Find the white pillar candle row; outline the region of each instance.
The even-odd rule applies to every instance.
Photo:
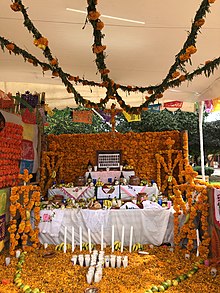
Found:
[[[133,234],[133,226],[131,226],[130,229],[129,251],[130,252],[132,252]],[[121,252],[123,252],[124,248],[124,244],[125,230],[124,226],[122,226],[121,239]],[[67,245],[67,227],[64,227],[64,253],[66,253]],[[88,229],[88,236],[89,250],[90,254],[92,250],[91,235],[91,231],[89,227]],[[74,252],[75,248],[75,231],[73,226],[72,228],[72,252]],[[101,250],[103,250],[104,246],[104,233],[103,224],[101,227]],[[79,230],[79,241],[80,251],[82,251],[82,228],[80,225]],[[112,233],[111,238],[112,252],[114,252],[114,225],[112,225]]]

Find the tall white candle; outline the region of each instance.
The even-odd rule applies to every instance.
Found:
[[[112,252],[114,252],[114,225],[112,225]]]
[[[200,242],[199,235],[199,231],[197,228],[196,230],[197,244],[197,251],[196,255],[198,258],[199,254],[199,248]]]
[[[80,225],[79,230],[79,243],[80,241],[79,245],[80,243],[80,251],[82,251],[82,228]]]
[[[89,227],[88,229],[88,240],[89,246],[89,250],[90,254],[92,249],[91,248],[91,232]]]
[[[75,248],[75,233],[73,225],[72,227],[72,252],[74,252]]]
[[[63,248],[64,253],[66,253],[67,245],[66,247],[67,233],[67,228],[65,225],[64,232],[64,250]]]
[[[121,252],[123,252],[124,240],[124,226],[122,226],[122,230],[121,241]]]
[[[132,246],[133,236],[133,226],[131,226],[130,229],[130,237],[129,248],[129,252],[133,251],[132,250]]]
[[[103,249],[103,240],[104,236],[103,225],[101,227],[101,252]]]

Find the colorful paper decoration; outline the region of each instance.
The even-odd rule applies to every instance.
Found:
[[[1,189],[0,192],[0,216],[6,213],[6,208],[7,196],[8,190],[6,189]]]
[[[4,240],[6,233],[6,215],[4,214],[0,216],[0,242]],[[1,252],[1,248],[0,250]]]
[[[141,115],[139,114],[130,114],[125,111],[122,111],[123,114],[128,122],[134,122],[141,121]]]
[[[213,105],[212,100],[206,100],[204,103],[205,107],[205,111],[208,113],[212,112],[213,108]]]
[[[183,104],[183,102],[181,101],[171,101],[169,102],[165,102],[163,106],[165,107],[163,108],[181,108]]]
[[[77,123],[81,123],[92,124],[92,122],[93,112],[91,111],[82,110],[84,111],[78,111],[74,110],[73,113],[73,122]]]
[[[22,121],[25,123],[32,124],[36,124],[36,116],[35,112],[30,112],[29,109],[26,108],[24,112],[22,114]]]
[[[22,151],[21,158],[23,159],[30,160],[34,160],[34,153],[33,142],[28,140],[22,140]]]
[[[216,98],[212,100],[213,105],[213,109],[212,112],[215,112],[220,111],[220,98]]]
[[[152,104],[148,105],[148,111],[157,112],[161,111],[160,110],[161,104],[159,103],[157,104]]]
[[[0,132],[4,129],[5,125],[5,119],[1,112],[0,113]]]
[[[30,175],[33,171],[33,169],[34,161],[32,160],[21,160],[20,167],[20,173],[23,174],[25,169],[27,169]]]
[[[10,94],[7,95],[6,93],[1,90],[0,91],[0,107],[1,109],[12,108],[14,106],[14,102],[12,98],[11,99]]]

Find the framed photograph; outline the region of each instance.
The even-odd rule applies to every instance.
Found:
[[[97,164],[98,170],[105,170],[108,168],[114,170],[119,170],[122,163],[122,153],[119,149],[118,151],[97,151]]]

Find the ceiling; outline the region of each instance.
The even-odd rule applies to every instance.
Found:
[[[191,28],[191,24],[202,0],[167,1],[157,0],[152,1],[144,0],[135,1],[119,0],[98,0],[97,9],[101,14],[145,22],[145,24],[139,24],[101,17],[99,18],[106,24],[102,32],[106,35],[102,43],[107,46],[106,52],[108,56],[105,60],[107,67],[110,71],[109,77],[117,83],[128,85],[146,86],[159,84],[164,79],[175,60],[175,56],[181,49],[187,37],[187,33]],[[69,8],[86,11],[87,0],[41,0],[35,1],[23,0],[24,5],[28,8],[28,13],[31,19],[42,35],[49,39],[49,46],[52,52],[58,59],[63,70],[75,76],[83,77],[88,80],[100,81],[95,62],[95,56],[92,52],[91,47],[93,43],[92,28],[89,22],[83,30],[86,14],[65,10]],[[0,89],[14,93],[18,91],[22,92],[26,90],[39,92],[46,91],[46,100],[50,107],[62,108],[66,106],[75,107],[75,102],[71,94],[67,93],[59,78],[52,78],[49,72],[43,75],[40,67],[36,67],[24,62],[22,57],[0,51]],[[206,21],[197,39],[197,52],[192,57],[192,66],[188,66],[188,70],[192,71],[205,62],[220,56],[220,1],[216,1],[211,7],[211,13],[207,14]],[[23,20],[21,12],[13,12],[10,8],[11,0],[1,0],[0,21],[0,35],[36,56],[42,61],[46,61],[42,55],[42,51],[34,46],[32,36],[23,25]],[[214,74],[209,78],[198,76],[191,83],[186,82],[178,88],[166,92],[164,96],[166,100],[174,100],[195,101],[220,97],[220,70],[216,70]],[[76,85],[76,89],[83,97],[96,101],[106,96],[104,89],[86,87]],[[135,93],[123,97],[132,106],[143,103],[145,94]]]

